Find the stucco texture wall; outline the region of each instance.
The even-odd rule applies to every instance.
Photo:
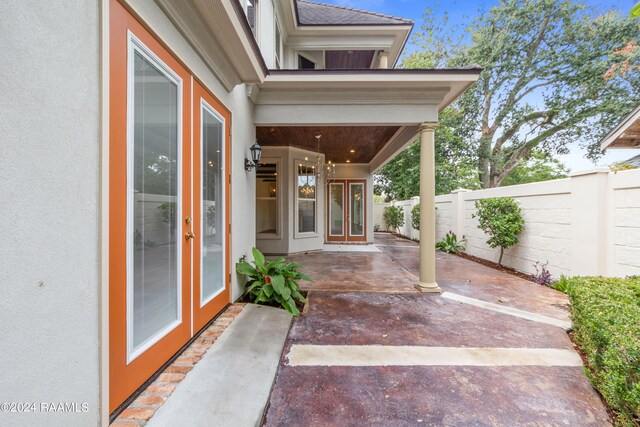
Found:
[[[97,1],[69,0],[62,6],[59,2],[41,1],[5,0],[0,3],[0,45],[4,47],[0,64],[0,136],[0,258],[0,379],[0,402],[35,403],[38,411],[27,413],[0,413],[0,424],[8,426],[34,425],[85,426],[99,424],[99,151],[99,5]],[[41,402],[87,404],[76,412],[42,412]]]

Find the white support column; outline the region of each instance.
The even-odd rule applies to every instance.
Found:
[[[379,53],[379,68],[381,69],[385,69],[389,68],[388,65],[388,53],[383,51]]]
[[[435,203],[435,162],[434,135],[438,122],[423,123],[420,127],[420,138],[421,142],[420,157],[420,271],[419,283],[415,287],[422,292],[442,292],[436,282],[435,258],[435,230],[436,226]]]

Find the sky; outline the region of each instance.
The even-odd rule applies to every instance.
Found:
[[[480,9],[487,9],[499,2],[495,0],[476,1],[460,0],[442,0],[438,2],[427,0],[315,0],[320,2],[333,4],[411,19],[415,22],[414,30],[420,27],[422,20],[422,15],[428,6],[442,12],[447,12],[451,25],[469,23],[469,17],[475,16]],[[584,150],[576,143],[570,146],[570,152],[565,155],[557,155],[558,159],[573,171],[579,171],[599,166],[606,166],[629,158],[639,154],[640,150],[636,149],[615,149],[607,150],[606,154],[595,164],[590,160],[586,159]],[[584,0],[585,3],[599,10],[616,9],[626,16],[638,0]],[[411,50],[411,45],[406,47]]]

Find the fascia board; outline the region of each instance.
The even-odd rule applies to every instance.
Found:
[[[613,129],[605,138],[601,143],[601,149],[614,148],[634,148],[632,147],[621,147],[611,146],[633,123],[640,119],[640,106],[638,106]]]

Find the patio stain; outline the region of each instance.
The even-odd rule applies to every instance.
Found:
[[[292,345],[404,346],[505,348],[574,349],[567,335],[561,328],[449,300],[433,294],[420,294],[406,289],[418,280],[418,244],[386,234],[382,240],[375,234],[384,254],[357,254],[370,258],[369,262],[354,257],[352,253],[331,257],[324,253],[296,255],[295,260],[302,263],[306,272],[317,280],[310,293],[308,311],[304,316],[294,319],[285,347],[264,424],[268,426],[469,426],[560,425],[583,426],[610,425],[605,408],[580,367],[568,366],[288,366],[288,354]],[[565,295],[456,256],[438,253],[437,278],[442,290],[496,303],[502,298],[502,304],[564,320],[568,319]],[[391,271],[399,273],[399,283],[395,283]],[[350,285],[340,284],[342,279],[349,280]],[[367,291],[343,292],[350,289]]]
[[[556,318],[560,320],[569,321],[568,298],[563,294],[554,290],[460,257],[438,251],[436,255],[436,279],[441,290],[474,298]],[[386,233],[376,233],[375,238],[376,244],[380,244],[380,249],[393,260],[418,278],[419,271],[418,243]]]

